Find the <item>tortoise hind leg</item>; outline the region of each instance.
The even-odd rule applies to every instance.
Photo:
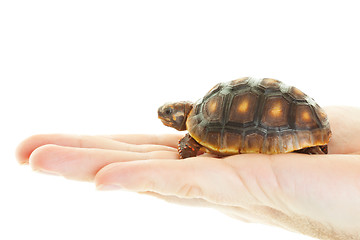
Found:
[[[181,159],[184,159],[190,157],[195,157],[202,146],[193,139],[190,135],[191,134],[187,134],[181,139],[180,140],[178,146],[178,151]]]
[[[317,146],[309,147],[301,149],[294,151],[296,153],[313,154],[328,154],[328,146],[326,145],[320,145],[322,146]]]

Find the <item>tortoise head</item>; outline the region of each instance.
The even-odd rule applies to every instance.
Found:
[[[180,131],[186,130],[186,121],[187,117],[191,110],[193,106],[193,103],[184,101],[181,102],[167,103],[161,106],[158,110],[158,118],[161,119],[162,123],[166,126],[172,127]]]

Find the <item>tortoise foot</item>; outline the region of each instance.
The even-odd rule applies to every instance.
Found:
[[[187,134],[181,139],[180,140],[178,146],[178,151],[181,159],[184,159],[189,157],[193,157],[197,156],[199,149],[200,151],[201,145],[196,142],[189,134]]]

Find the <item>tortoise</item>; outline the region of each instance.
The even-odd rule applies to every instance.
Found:
[[[180,131],[188,130],[187,134],[179,141],[178,149],[180,158],[196,157],[200,152],[209,152],[221,156],[248,153],[276,154],[293,152],[311,154],[328,154],[328,145],[331,135],[330,125],[325,111],[310,97],[295,87],[289,86],[275,79],[269,78],[262,78],[244,77],[229,82],[219,83],[212,88],[205,96],[194,103],[186,101],[167,103],[158,109],[158,116],[164,125],[175,128]]]

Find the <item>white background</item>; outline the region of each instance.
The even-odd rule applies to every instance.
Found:
[[[62,178],[35,173],[27,166],[18,166],[14,155],[15,145],[28,136],[39,133],[110,134],[121,133],[172,133],[176,131],[161,125],[156,113],[158,106],[167,101],[196,100],[219,81],[228,81],[242,76],[272,77],[299,88],[314,98],[321,105],[360,105],[357,82],[359,81],[360,43],[359,31],[360,15],[355,1],[220,1],[98,1],[65,0],[61,1],[13,1],[0,1],[0,113],[1,152],[0,167],[0,239],[200,239],[307,239],[311,238],[273,227],[256,224],[247,224],[224,216],[214,210],[173,205],[151,197],[123,191],[107,192],[96,191],[93,184],[66,180]]]

